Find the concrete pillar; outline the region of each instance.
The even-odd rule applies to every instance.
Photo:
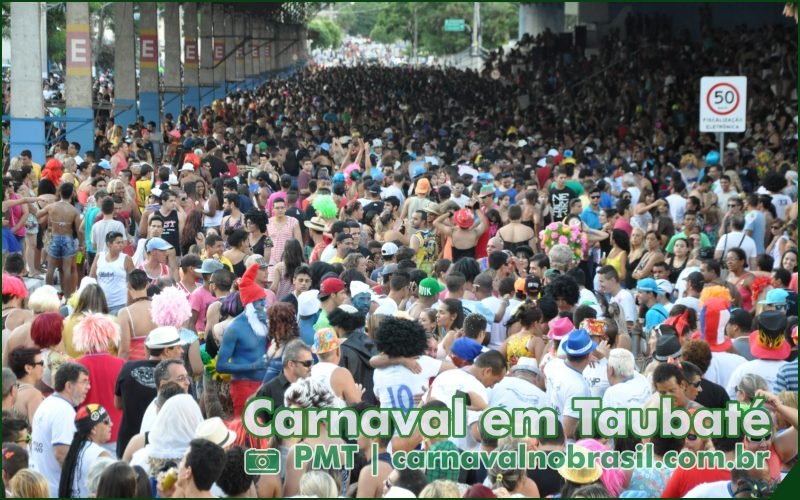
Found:
[[[171,2],[164,2],[164,9],[164,82],[164,113],[170,113],[176,120],[180,113],[182,108],[182,97],[183,91],[181,79],[181,43],[180,20],[180,4]]]
[[[198,39],[197,41],[198,27],[197,4],[189,2],[182,5],[183,10],[184,60],[183,87],[184,91],[183,100],[183,107],[191,106],[199,110],[200,102],[199,76],[198,72],[199,62]]]
[[[161,120],[159,86],[159,71],[157,17],[157,4],[153,3],[143,2],[139,4],[140,17],[139,22],[139,65],[140,75],[139,82],[140,94],[139,98],[140,104],[139,114],[144,117],[146,123],[152,121],[159,125]]]
[[[214,54],[212,30],[213,19],[212,4],[207,3],[195,4],[199,12],[200,44],[199,86],[200,84],[199,97],[201,107],[209,106],[213,102],[215,82],[213,64],[214,66]]]
[[[43,166],[45,161],[44,103],[42,81],[42,71],[40,18],[45,15],[40,3],[11,2],[11,21],[13,28],[11,32],[11,47],[13,70],[11,74],[11,119],[10,156],[17,156],[24,150],[31,150],[32,160]]]
[[[564,20],[565,16],[563,3],[539,3],[533,4],[521,3],[519,7],[519,25],[518,36],[521,38],[524,34],[528,33],[534,37],[542,33],[547,29],[556,34],[564,32]]]
[[[254,62],[253,47],[255,47],[255,42],[253,39],[255,38],[254,27],[251,19],[245,16],[245,39],[246,41],[244,47],[244,71],[247,87],[252,88],[254,84]],[[257,62],[257,55],[255,59]]]
[[[238,13],[233,16],[234,24],[235,61],[235,79],[236,83],[235,87],[238,89],[245,87],[245,55],[244,38],[245,34],[244,27],[244,18],[242,14]]]
[[[232,88],[236,79],[236,58],[233,52],[236,45],[235,36],[235,21],[233,11],[233,9],[225,9],[224,28],[226,43],[224,56],[227,57],[225,67],[226,93],[227,93],[228,88]]]
[[[226,91],[226,71],[227,62],[225,59],[226,53],[226,14],[224,6],[220,4],[213,4],[213,33],[214,37],[213,42],[213,63],[214,99],[224,98]]]
[[[133,10],[133,4],[129,2],[121,2],[114,5],[115,42],[114,47],[115,51],[114,68],[114,108],[115,124],[121,125],[124,129],[130,124],[135,122],[137,118],[137,90],[136,85]]]
[[[261,24],[261,33],[265,40],[261,40],[261,72],[264,76],[265,80],[272,70],[272,62],[271,58],[272,50],[272,42],[267,40],[266,39],[272,39],[275,35],[275,31],[272,24],[264,20]]]
[[[88,3],[84,2],[69,2],[66,6],[66,26],[67,30],[65,96],[67,116],[67,141],[80,143],[82,153],[94,149],[94,119],[92,85],[92,66],[93,62]]]

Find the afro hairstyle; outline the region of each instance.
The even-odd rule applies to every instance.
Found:
[[[426,334],[422,326],[418,322],[392,317],[383,318],[375,333],[375,339],[377,350],[383,353],[390,357],[415,357],[424,354],[427,347],[427,341]]]
[[[350,313],[341,308],[337,307],[330,312],[328,316],[328,320],[331,326],[341,328],[348,332],[351,332],[357,329],[365,327],[366,321],[366,317],[362,312]]]

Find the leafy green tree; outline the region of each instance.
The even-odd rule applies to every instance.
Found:
[[[411,4],[405,3],[391,3],[379,12],[373,29],[370,35],[374,40],[384,43],[392,43],[399,40],[414,41],[414,17],[416,12],[419,47],[420,53],[440,55],[457,53],[471,46],[471,34],[473,14],[473,4],[469,2],[454,3],[420,2]],[[517,27],[517,4],[509,2],[503,3],[481,3],[482,35],[483,46],[489,50],[504,44],[516,37]],[[443,28],[446,19],[464,19],[468,28],[463,32],[445,32]]]
[[[317,35],[313,37],[313,48],[336,48],[340,46],[343,38],[343,33],[340,27],[335,23],[329,19],[317,18],[311,21],[308,26],[309,30],[315,32]]]
[[[391,4],[390,2],[359,3],[357,2],[348,2],[346,3],[337,3],[335,22],[341,27],[343,31],[351,35],[357,35],[366,37],[370,36],[372,30],[381,11]]]

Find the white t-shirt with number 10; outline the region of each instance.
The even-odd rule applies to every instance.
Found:
[[[419,374],[415,374],[401,364],[375,370],[373,375],[374,383],[374,393],[379,400],[381,408],[393,408],[404,409],[415,408],[422,395],[428,390],[429,380],[437,375],[441,367],[442,361],[424,355],[416,358],[422,370]]]

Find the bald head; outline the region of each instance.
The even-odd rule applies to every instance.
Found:
[[[496,236],[489,239],[487,245],[487,254],[491,254],[493,252],[502,251],[504,247],[503,240],[499,237]]]

